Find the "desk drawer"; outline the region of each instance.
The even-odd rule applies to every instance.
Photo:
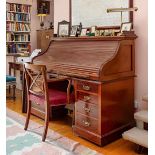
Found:
[[[94,93],[98,93],[98,84],[97,83],[82,81],[77,81],[77,90],[81,90]]]
[[[86,115],[82,115],[82,114],[76,112],[76,114],[75,125],[85,129],[92,132],[97,133],[98,133],[98,120],[93,118],[87,117]]]
[[[91,94],[78,91],[77,92],[77,100],[81,100],[85,102],[94,104],[98,104],[98,95],[91,95]]]
[[[89,117],[90,116],[91,117],[98,118],[98,106],[90,103],[86,103],[82,101],[78,101],[77,103],[76,101],[76,112],[82,113],[83,114]]]

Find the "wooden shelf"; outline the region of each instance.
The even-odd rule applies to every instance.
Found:
[[[5,43],[9,43],[22,44],[26,44],[31,42],[29,41],[8,41]]]
[[[6,22],[10,22],[21,23],[25,23],[30,24],[30,21],[16,21],[10,20],[6,20]]]
[[[13,33],[11,32],[16,33],[30,33],[30,31],[5,31],[8,32]]]
[[[24,4],[11,2],[6,2],[6,4],[18,4],[28,6],[33,6],[30,4]]]
[[[31,13],[25,12],[20,12],[10,11],[6,11],[10,13],[23,14],[29,14]]]

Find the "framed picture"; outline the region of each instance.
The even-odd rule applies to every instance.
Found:
[[[91,29],[91,33],[95,33],[97,27],[96,26],[92,26]]]
[[[69,31],[70,29],[70,23],[64,20],[65,21],[58,22],[58,31],[57,36],[60,37],[68,37],[70,33]]]
[[[100,30],[96,30],[95,32],[95,36],[100,36]]]
[[[83,28],[81,31],[81,35],[79,36],[86,36],[87,32],[87,28]]]
[[[104,34],[105,30],[99,30],[99,34],[100,36],[104,36]]]
[[[37,14],[50,14],[50,1],[41,0],[37,0]]]
[[[125,22],[127,23],[122,23],[121,26],[121,33],[124,31],[131,31],[132,23],[130,22]]]
[[[71,36],[76,36],[79,25],[75,25],[71,27],[70,37]]]

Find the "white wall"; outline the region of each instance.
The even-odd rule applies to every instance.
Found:
[[[63,20],[69,21],[69,0],[54,0],[54,33],[57,34],[57,30],[58,22],[59,22]]]
[[[148,27],[147,23],[148,25],[147,19],[148,21],[148,15],[147,11],[148,11],[147,7],[148,5],[148,1],[146,0],[134,0],[134,6],[138,7],[138,11],[136,12],[134,12],[134,30],[138,37],[135,42],[135,46],[136,46],[135,50],[136,52],[135,57],[135,61],[136,73],[137,77],[135,79],[135,101],[139,102],[138,103],[138,108],[141,109],[145,108],[147,107],[142,104],[142,96],[148,93],[148,33],[147,31]],[[54,10],[54,14],[55,34],[57,31],[57,22],[65,19],[68,20],[69,20],[69,0],[55,0]]]
[[[148,105],[144,105],[141,99],[143,95],[148,94],[148,1],[146,0],[134,0],[134,6],[138,7],[138,11],[134,13],[134,25],[135,33],[137,34],[138,38],[136,39],[135,46],[136,46],[135,51],[136,52],[135,57],[135,61],[136,73],[137,77],[135,79],[135,98],[138,102],[138,108],[140,109],[144,109]]]

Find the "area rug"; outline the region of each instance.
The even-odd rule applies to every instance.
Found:
[[[7,109],[6,126],[6,154],[9,155],[75,155],[101,155],[101,154],[82,145],[80,143],[63,136],[56,132],[50,129],[48,131],[47,137],[45,142],[41,142],[41,136],[43,132],[43,126],[33,121],[30,121],[29,126],[29,130],[27,131],[24,130],[25,117],[11,110]]]

